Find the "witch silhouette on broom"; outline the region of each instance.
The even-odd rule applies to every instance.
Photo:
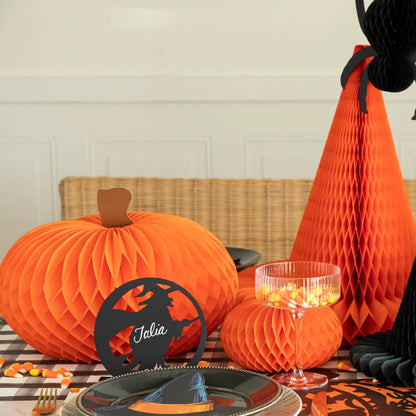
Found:
[[[140,323],[135,326],[132,331],[130,337],[130,345],[138,360],[140,360],[140,369],[151,369],[156,367],[166,367],[164,358],[168,351],[171,341],[176,341],[182,337],[183,328],[198,320],[198,317],[191,320],[185,319],[179,321],[173,320],[170,314],[169,307],[173,307],[173,299],[168,295],[177,289],[172,288],[164,289],[153,282],[148,282],[145,286],[142,292],[136,297],[142,297],[152,291],[152,296],[138,303],[138,305],[146,305],[145,308],[136,313]]]
[[[201,309],[195,300],[186,290],[170,281],[157,278],[144,278],[128,282],[113,292],[105,301],[98,314],[95,327],[95,340],[97,351],[103,364],[111,374],[116,375],[134,370],[139,364],[139,370],[167,367],[165,357],[168,352],[171,343],[181,338],[183,329],[197,320],[201,320],[201,340],[193,358],[187,365],[194,365],[198,363],[205,347],[206,337],[206,324]],[[173,308],[173,298],[168,295],[175,291],[179,291],[189,298],[194,305],[198,313],[197,317],[192,319],[173,320],[169,308]],[[135,296],[140,298],[147,297],[137,304],[146,306],[135,313],[113,308],[120,298],[130,290],[138,286],[143,287],[142,292]],[[122,330],[133,326],[129,338],[129,343],[132,350],[129,353],[117,356],[113,352],[109,344],[111,339]]]

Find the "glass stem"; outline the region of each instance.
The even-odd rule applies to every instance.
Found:
[[[303,331],[302,330],[304,314],[304,311],[300,309],[295,310],[291,313],[294,323],[295,338],[294,353],[294,364],[293,373],[291,379],[301,380],[304,376],[303,370],[301,352],[302,354],[302,335]]]

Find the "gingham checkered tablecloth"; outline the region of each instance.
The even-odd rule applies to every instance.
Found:
[[[43,355],[35,350],[15,334],[11,328],[0,317],[0,357],[5,358],[6,362],[2,370],[0,380],[0,414],[5,416],[12,415],[30,415],[34,403],[42,387],[58,387],[58,401],[62,402],[67,396],[69,389],[60,389],[60,382],[55,379],[27,376],[17,379],[4,376],[3,371],[15,362],[23,363],[29,361],[33,363],[35,367],[54,369],[64,367],[74,374],[72,378],[71,387],[85,388],[94,384],[104,377],[110,376],[101,363],[91,364],[75,363],[62,361]],[[208,339],[202,359],[206,361],[212,366],[226,367],[230,365],[239,368],[239,366],[232,362],[227,356],[221,346],[219,330],[216,330]],[[366,378],[362,373],[352,372],[341,372],[337,370],[338,361],[349,362],[349,353],[347,349],[340,349],[334,357],[323,366],[321,370],[330,373],[332,379],[347,380],[362,378]],[[169,360],[167,364],[179,366],[187,363],[194,353],[190,352]]]

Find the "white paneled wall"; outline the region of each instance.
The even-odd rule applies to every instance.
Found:
[[[0,259],[19,236],[35,226],[59,219],[58,182],[67,175],[255,178],[312,178],[315,174],[341,91],[339,75],[355,44],[366,42],[359,28],[353,0],[291,2],[280,0],[210,0],[1,0],[0,5],[0,207]],[[416,86],[401,94],[384,94],[399,159],[405,177],[416,178],[416,123],[410,120],[416,106]]]
[[[210,137],[193,137],[156,135],[152,137],[141,137],[104,139],[94,138],[90,140],[90,153],[91,157],[89,169],[93,177],[102,174],[115,177],[122,176],[185,177],[209,177],[210,173],[209,165],[211,161],[210,154]]]

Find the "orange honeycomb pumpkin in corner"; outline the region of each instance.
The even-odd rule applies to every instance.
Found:
[[[141,212],[125,213],[123,226],[116,226],[112,219],[118,208],[111,205],[105,209],[98,192],[100,215],[92,215],[70,221],[58,221],[40,226],[23,235],[10,249],[0,265],[0,312],[11,327],[20,337],[39,352],[56,358],[78,362],[91,362],[99,359],[95,349],[94,338],[95,319],[102,304],[111,292],[128,281],[142,277],[158,277],[173,281],[186,289],[196,300],[203,311],[209,336],[222,322],[234,303],[238,288],[238,277],[234,263],[222,243],[207,229],[190,220],[175,215]],[[170,347],[168,357],[197,347],[200,337],[200,325],[191,325],[183,329],[182,337]],[[117,351],[121,354],[129,350],[128,334],[121,331],[112,342]],[[174,319],[176,310],[194,315],[195,311],[186,300],[178,297],[171,312]],[[131,196],[128,190],[119,190],[118,198],[108,197],[105,190],[100,196],[111,201],[121,201],[127,207]],[[135,306],[125,299],[125,308]],[[124,191],[128,192],[127,203],[123,195]],[[131,303],[136,301],[131,295]]]

